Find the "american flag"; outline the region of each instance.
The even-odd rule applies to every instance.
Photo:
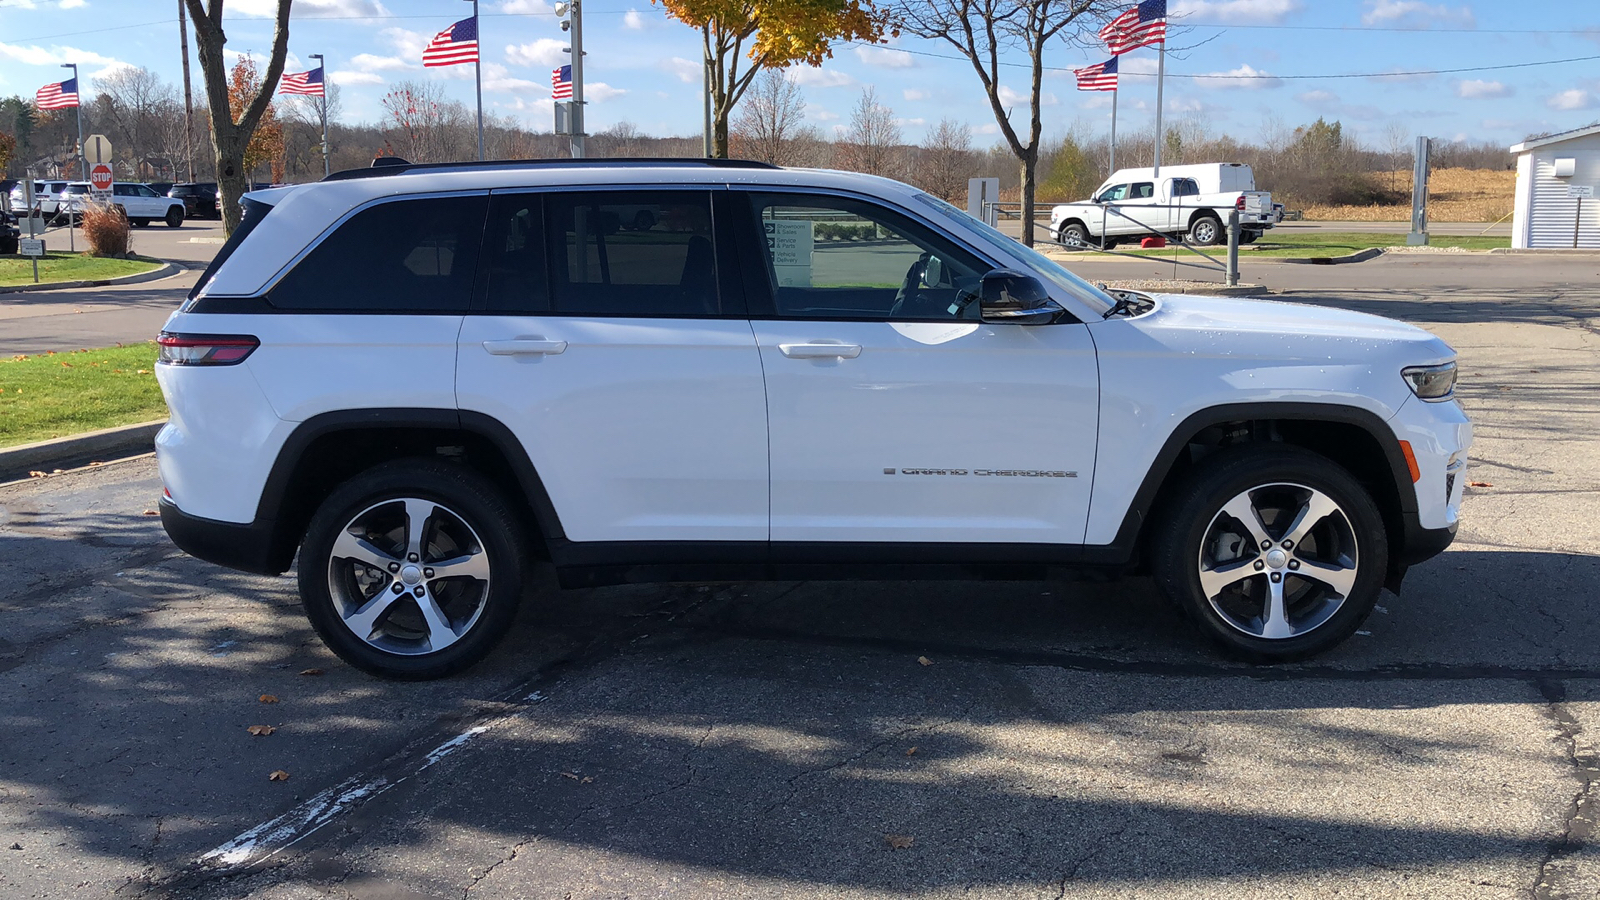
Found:
[[[458,22],[438,33],[424,50],[422,58],[424,67],[445,66],[478,62],[478,24],[475,16]]]
[[[572,100],[573,90],[571,64],[552,69],[552,100]]]
[[[36,96],[37,106],[41,109],[48,110],[78,107],[79,103],[77,79],[73,78],[62,82],[46,85],[38,90]]]
[[[1140,47],[1163,43],[1166,35],[1166,0],[1145,0],[1135,7],[1123,13],[1104,26],[1099,32],[1099,37],[1106,42],[1112,55],[1119,55]]]
[[[1114,55],[1109,61],[1074,70],[1077,80],[1077,89],[1081,91],[1116,91],[1118,83],[1118,58]]]
[[[324,73],[322,66],[307,72],[286,74],[282,78],[279,93],[288,94],[314,96],[325,96]]]

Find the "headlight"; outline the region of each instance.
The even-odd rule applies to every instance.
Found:
[[[1457,377],[1457,363],[1453,361],[1439,365],[1407,367],[1402,370],[1402,375],[1415,395],[1422,400],[1435,401],[1448,399],[1452,396]]]

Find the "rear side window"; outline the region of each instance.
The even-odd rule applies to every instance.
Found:
[[[269,299],[274,307],[297,310],[369,312],[463,312],[469,305],[485,214],[486,196],[409,199],[382,203],[357,212],[326,237],[270,290]]]
[[[490,312],[529,313],[549,312],[550,306],[546,278],[544,212],[543,195],[534,193],[496,195],[491,198],[480,267],[487,307]]]
[[[716,316],[720,311],[709,192],[701,191],[621,191],[548,195],[549,261],[552,309],[558,313],[597,316]]]
[[[1179,178],[1173,180],[1172,184],[1173,190],[1173,196],[1177,197],[1188,196],[1197,196],[1200,192],[1197,182],[1191,178]]]

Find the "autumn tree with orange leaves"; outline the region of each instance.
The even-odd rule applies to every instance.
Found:
[[[711,73],[713,157],[728,157],[730,115],[757,75],[765,69],[779,69],[802,63],[818,67],[831,56],[834,41],[879,41],[887,30],[885,19],[874,10],[869,0],[651,0],[663,7],[669,16],[702,31],[704,60]]]
[[[278,119],[275,105],[268,101],[262,112],[241,160],[243,171],[247,179],[263,162],[271,164],[271,181],[280,182],[284,179],[284,161],[285,147],[283,123]],[[261,78],[253,60],[247,56],[240,56],[229,76],[228,95],[230,112],[237,122],[249,104],[261,92]]]

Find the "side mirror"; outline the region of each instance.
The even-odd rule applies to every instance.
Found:
[[[979,288],[981,317],[984,322],[1029,325],[1050,324],[1065,310],[1051,298],[1041,282],[1032,276],[1005,269],[996,269],[982,277]]]

